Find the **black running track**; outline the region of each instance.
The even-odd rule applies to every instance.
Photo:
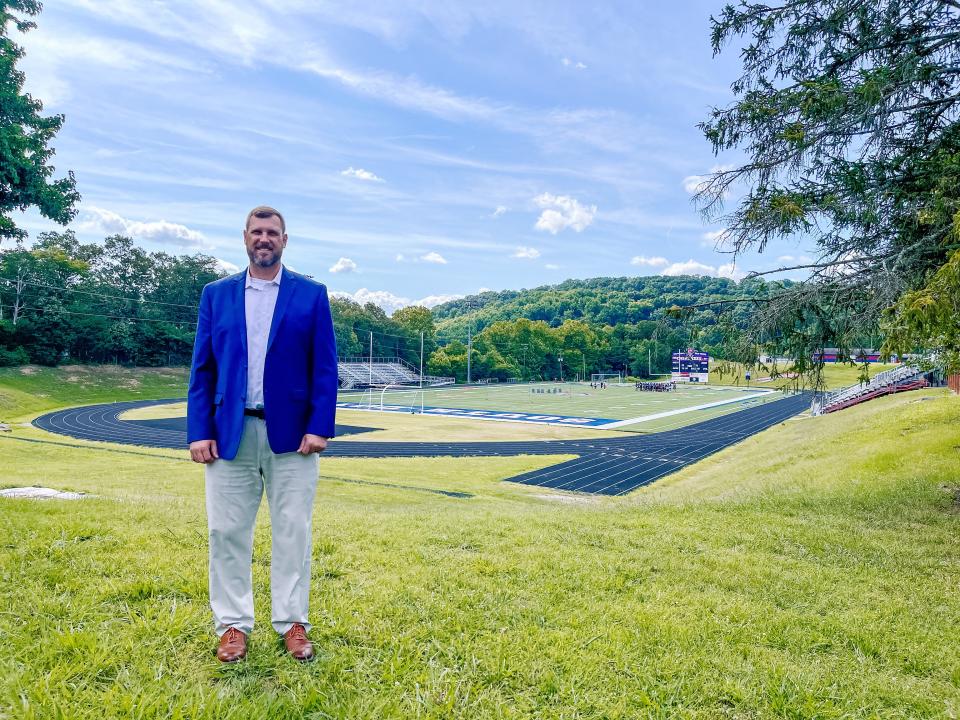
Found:
[[[555,489],[607,495],[621,495],[648,484],[787,419],[809,408],[810,394],[800,393],[682,428],[652,434],[616,435],[606,438],[573,440],[457,443],[352,441],[331,443],[325,455],[341,457],[391,457],[577,455],[574,459],[513,477],[509,481]],[[33,423],[38,428],[78,439],[184,450],[186,443],[185,418],[166,420],[120,420],[119,415],[130,410],[153,405],[180,402],[184,399],[120,402],[57,411],[37,418]],[[338,425],[338,436],[372,429]]]

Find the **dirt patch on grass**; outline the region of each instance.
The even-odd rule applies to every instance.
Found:
[[[561,494],[535,494],[533,497],[547,501],[570,505],[593,505],[598,503],[599,499],[591,497],[583,497]]]
[[[20,368],[20,373],[23,375],[34,375],[39,372],[39,368],[32,366],[24,366]]]
[[[942,485],[941,489],[951,497],[951,509],[956,512],[960,512],[960,486]]]

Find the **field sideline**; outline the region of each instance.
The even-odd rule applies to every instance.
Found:
[[[622,499],[584,497],[499,482],[504,477],[557,461],[555,457],[360,460],[324,459],[315,515],[313,607],[320,659],[305,668],[287,659],[264,624],[255,629],[250,659],[238,667],[221,667],[212,656],[213,638],[206,605],[206,552],[201,469],[168,450],[129,455],[1,439],[1,486],[38,484],[97,495],[79,502],[0,500],[0,522],[6,531],[0,554],[0,638],[0,717],[23,718],[325,718],[940,718],[960,714],[959,625],[960,399],[938,389],[892,396],[825,417],[794,419]],[[0,416],[21,420],[53,407],[129,398],[133,379],[141,396],[171,397],[172,371],[118,373],[108,380],[66,383],[52,370],[25,375],[0,371]],[[268,613],[269,523],[264,512],[257,529],[254,574],[259,618]],[[41,441],[53,437],[32,428],[15,427],[13,436]]]

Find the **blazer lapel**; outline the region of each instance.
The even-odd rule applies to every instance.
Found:
[[[247,353],[247,333],[245,307],[245,288],[246,286],[247,270],[239,274],[235,282],[236,286],[233,293],[234,310],[233,315],[239,326],[244,355]]]
[[[281,269],[283,275],[281,279],[277,300],[272,319],[266,350],[269,351],[273,343],[285,311],[289,303],[291,297],[295,290],[295,277],[293,274]]]

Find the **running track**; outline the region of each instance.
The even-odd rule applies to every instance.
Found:
[[[391,457],[577,455],[574,459],[509,478],[509,481],[555,489],[607,495],[621,495],[648,484],[796,415],[810,406],[809,394],[801,393],[678,429],[658,433],[577,440],[448,443],[355,441],[331,443],[325,455],[340,457]],[[136,408],[184,401],[180,398],[156,401],[117,402],[58,411],[39,417],[32,422],[38,428],[78,439],[184,450],[186,445],[185,418],[178,427],[169,422],[120,420],[120,414]],[[364,430],[344,426],[342,435]]]

